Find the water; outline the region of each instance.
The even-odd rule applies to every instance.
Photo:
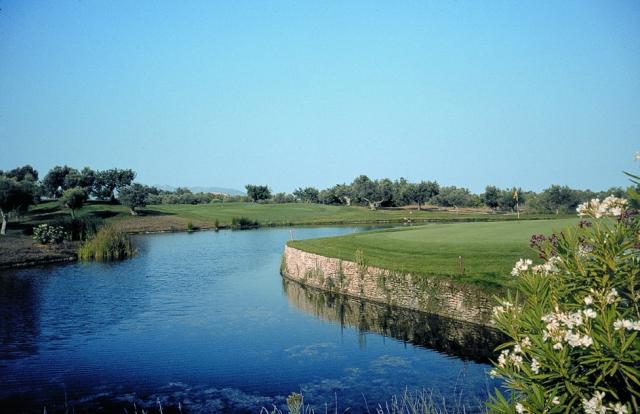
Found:
[[[364,395],[370,409],[407,389],[430,389],[452,402],[460,398],[470,405],[477,405],[495,385],[486,375],[488,350],[494,345],[489,333],[477,327],[320,292],[282,279],[278,272],[284,244],[290,236],[289,228],[233,232],[229,231],[137,236],[134,240],[140,253],[133,259],[115,263],[82,263],[0,272],[0,406],[3,412],[54,412],[64,412],[65,404],[77,410],[131,411],[132,403],[157,410],[157,400],[167,413],[180,402],[184,412],[259,412],[261,407],[283,406],[287,394],[302,391],[307,402],[332,407],[336,399],[341,410],[351,406],[351,413],[366,410]],[[344,228],[295,228],[296,239],[342,234],[362,229]]]

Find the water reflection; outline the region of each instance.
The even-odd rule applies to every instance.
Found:
[[[289,301],[297,308],[318,318],[340,324],[340,326],[353,326],[361,333],[371,332],[381,334],[416,346],[423,347],[477,362],[486,362],[494,353],[495,347],[505,339],[497,330],[478,325],[434,315],[372,302],[309,287],[289,279],[282,278],[283,290]],[[361,334],[361,346],[365,346],[365,336]]]
[[[38,351],[37,338],[40,332],[40,322],[38,308],[40,300],[38,288],[28,279],[7,277],[0,277],[0,361],[18,358],[34,354]]]

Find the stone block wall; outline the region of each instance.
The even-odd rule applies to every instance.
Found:
[[[491,315],[494,302],[492,294],[488,293],[479,287],[473,285],[455,282],[446,277],[428,277],[396,272],[369,266],[363,260],[358,263],[319,255],[286,246],[281,271],[282,275],[306,285],[334,292],[400,307],[443,316],[450,318],[492,327]]]

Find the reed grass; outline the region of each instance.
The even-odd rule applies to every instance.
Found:
[[[137,251],[126,234],[116,229],[110,225],[105,225],[98,230],[96,234],[81,245],[78,252],[78,258],[82,260],[95,260],[100,261],[121,260],[133,256]]]

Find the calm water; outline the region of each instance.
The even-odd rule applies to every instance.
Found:
[[[229,231],[139,236],[134,239],[141,253],[133,259],[116,263],[82,263],[0,272],[0,406],[3,412],[50,412],[64,412],[65,401],[79,412],[97,408],[120,412],[133,405],[152,407],[158,399],[167,413],[180,402],[184,412],[260,412],[260,407],[283,406],[285,396],[293,391],[302,391],[307,401],[331,407],[336,398],[341,410],[350,406],[353,413],[365,410],[364,394],[371,409],[406,389],[432,389],[451,401],[459,397],[473,406],[495,385],[485,375],[489,367],[483,362],[493,343],[476,327],[324,293],[283,280],[278,272],[284,243],[290,236],[289,228],[234,232]],[[309,228],[294,230],[296,239],[359,231],[352,228]]]

